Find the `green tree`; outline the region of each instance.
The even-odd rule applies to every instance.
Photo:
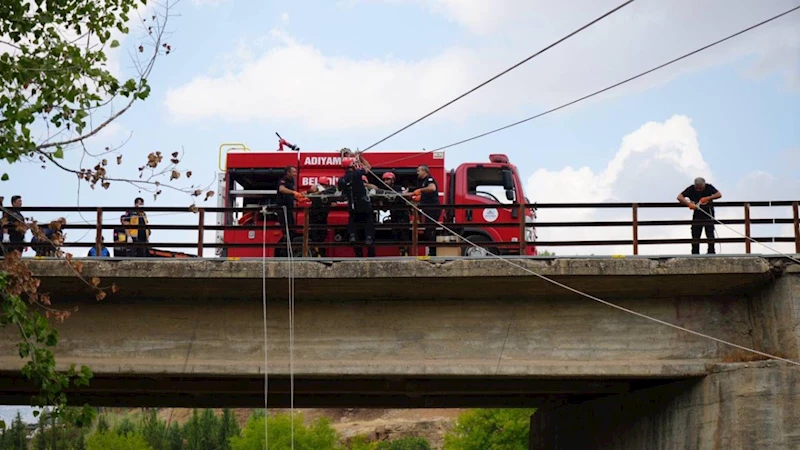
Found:
[[[27,450],[28,448],[27,429],[25,424],[22,420],[21,414],[18,412],[8,429],[2,430],[2,437],[0,437],[0,448],[7,450]]]
[[[105,415],[101,414],[102,415],[99,415],[97,419],[96,432],[99,433],[105,433],[111,430],[107,419]]]
[[[169,10],[169,1],[159,3],[160,13],[144,17],[141,23],[148,34],[133,52],[137,75],[127,80],[119,80],[107,69],[108,51],[120,45],[119,40],[127,34],[130,17],[147,0],[5,0],[0,3],[0,126],[0,160],[12,164],[23,159],[53,165],[78,175],[93,187],[98,183],[106,189],[113,180],[107,173],[107,162],[102,151],[92,154],[86,150],[86,142],[126,112],[135,102],[146,99],[150,90],[147,81],[158,55],[171,52],[170,45],[162,41]],[[92,376],[88,367],[72,368],[66,373],[56,371],[52,349],[57,345],[57,335],[47,319],[64,320],[71,311],[60,311],[51,305],[48,297],[37,292],[39,284],[19,259],[6,252],[0,271],[0,328],[13,327],[18,335],[20,358],[26,361],[21,373],[37,387],[39,393],[31,402],[35,406],[55,405],[54,415],[61,415],[66,399],[62,392],[71,385],[84,386]],[[73,148],[89,155],[87,167],[69,168],[62,163],[65,152]],[[92,410],[87,407],[68,417],[81,427],[93,419]],[[162,159],[160,155],[150,154],[146,166],[154,169]],[[38,237],[41,232],[36,225],[19,224],[29,228]],[[139,183],[158,187],[157,181],[140,179]],[[97,288],[98,301],[106,295],[104,290]],[[79,276],[80,267],[66,259]],[[2,174],[0,181],[8,180],[8,174]]]
[[[294,449],[299,450],[334,450],[340,448],[338,444],[338,436],[326,418],[320,418],[309,426],[304,425],[302,414],[296,414],[294,418]],[[231,438],[231,450],[263,450],[265,446],[265,417],[260,414],[255,414],[249,418],[241,435]],[[279,414],[269,417],[267,422],[269,433],[269,443],[268,448],[278,450],[291,449],[291,437],[292,417],[288,414]]]
[[[240,428],[232,411],[226,408],[223,411],[222,417],[220,419],[219,430],[216,441],[216,448],[220,450],[231,450],[230,439],[235,436],[239,436],[240,432]]]
[[[119,435],[123,435],[133,434],[137,432],[136,426],[132,420],[127,417],[123,417],[121,421],[115,426],[114,432]]]
[[[431,450],[430,444],[426,439],[419,437],[405,437],[386,442],[382,442],[377,445],[376,450]]]
[[[122,435],[111,432],[95,433],[88,438],[86,444],[86,450],[153,450],[140,434],[133,433]]]
[[[486,449],[503,450],[527,450],[528,446],[530,417],[536,409],[475,409],[461,414],[458,418],[455,426],[444,436],[444,450],[482,450]]]
[[[144,412],[140,426],[140,432],[147,443],[155,450],[169,450],[168,433],[168,429],[165,422],[159,419],[155,408],[151,408]]]
[[[168,430],[167,436],[168,446],[168,450],[184,450],[184,440],[179,426],[177,423],[173,423]]]

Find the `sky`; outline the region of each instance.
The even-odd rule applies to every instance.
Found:
[[[171,54],[160,57],[150,78],[152,94],[87,143],[91,152],[122,145],[123,165],[112,167],[114,175],[134,178],[149,152],[183,153],[182,168],[193,170],[192,180],[179,179],[174,185],[216,186],[218,145],[230,142],[244,143],[254,150],[276,149],[276,131],[305,150],[363,148],[620,4],[621,0],[577,0],[558,2],[512,0],[354,0],[324,1],[185,0],[173,5],[168,25]],[[487,159],[490,153],[505,152],[520,169],[531,202],[669,202],[697,176],[703,176],[723,193],[723,200],[800,199],[800,12],[796,12],[726,43],[615,90],[524,125],[447,150],[446,166]],[[795,6],[794,0],[639,0],[470,96],[370,151],[430,149],[530,116],[626,78]],[[80,187],[75,176],[36,163],[0,167],[12,177],[0,187],[5,198],[21,193],[26,205],[128,206],[140,194],[149,205],[184,206],[193,202],[187,195],[165,189],[156,202],[150,194],[118,182],[109,189]],[[136,21],[121,46],[110,54],[110,67],[122,77],[134,75],[128,53],[142,42],[144,30]],[[630,229],[538,229],[539,240],[630,237]],[[538,221],[630,217],[630,211],[540,210]],[[631,254],[630,247],[548,249],[563,254]],[[193,223],[197,217],[189,214],[150,215],[153,223]],[[642,237],[688,237],[688,229],[644,229]],[[689,210],[642,211],[649,218],[689,219]],[[642,247],[642,254],[688,253],[685,245]],[[754,209],[754,217],[790,217],[789,208]],[[754,234],[791,236],[789,226],[753,228]],[[184,233],[160,231],[158,240],[193,240]],[[67,214],[69,223],[94,222],[94,214]],[[64,161],[77,167],[81,152],[72,149]],[[718,217],[741,218],[743,211],[719,210]],[[69,238],[91,239],[93,232],[71,231]],[[743,246],[730,244],[723,252],[742,252]],[[734,232],[718,226],[720,236],[734,236]]]
[[[621,3],[607,0],[574,0],[558,2],[534,0],[346,0],[329,1],[185,0],[174,5],[168,24],[171,53],[158,59],[150,80],[152,94],[88,142],[90,152],[122,145],[123,165],[113,167],[115,176],[135,178],[148,152],[183,152],[182,168],[193,170],[192,180],[179,179],[174,185],[215,185],[219,144],[244,143],[254,150],[276,149],[275,131],[307,151],[363,148]],[[506,153],[524,176],[527,197],[533,202],[670,202],[699,175],[721,190],[724,200],[800,200],[800,13],[793,13],[754,31],[606,94],[512,129],[447,150],[446,163],[451,168],[463,162],[485,161],[490,153]],[[374,151],[435,148],[538,113],[638,73],[795,6],[796,0],[636,0],[633,4],[459,102],[377,147]],[[3,196],[22,194],[26,206],[127,206],[141,194],[149,205],[186,206],[193,199],[166,188],[157,200],[127,184],[114,184],[110,189],[79,187],[76,176],[35,164],[0,165],[12,178],[0,185]],[[537,234],[541,240],[629,238],[628,229],[540,228]],[[629,210],[538,210],[539,221],[586,220],[629,220]],[[132,32],[110,56],[110,67],[122,77],[134,75],[128,54],[142,42],[144,30],[133,22]],[[629,247],[552,248],[559,254],[631,254]],[[689,228],[642,229],[641,238],[689,237]],[[689,210],[641,211],[640,219],[689,219]],[[151,223],[194,223],[196,216],[190,214],[151,215]],[[642,247],[644,254],[685,254],[690,250],[687,245]],[[753,226],[754,234],[792,236],[789,226]],[[753,217],[791,217],[788,208],[754,208]],[[93,223],[93,214],[67,214],[70,223]],[[192,240],[184,234],[162,232],[158,240]],[[718,210],[719,218],[742,218],[742,211]],[[77,167],[80,154],[71,150],[64,162]],[[722,253],[743,252],[743,245],[724,244]],[[91,234],[73,230],[70,239],[92,239]],[[719,236],[734,237],[734,232],[718,226]],[[791,251],[790,245],[768,244],[776,250]],[[753,252],[770,253],[769,249],[754,245]]]

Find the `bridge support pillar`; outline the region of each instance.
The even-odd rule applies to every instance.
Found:
[[[606,397],[582,403],[537,411],[531,418],[530,450],[577,449],[743,449],[748,448],[791,449],[800,448],[800,410],[797,406],[800,401],[800,371],[798,367],[773,361],[721,364],[714,367],[712,373],[701,379],[680,381],[625,394]]]

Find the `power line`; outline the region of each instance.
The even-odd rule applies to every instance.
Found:
[[[424,152],[431,153],[447,149],[497,133],[547,115],[611,90],[673,64],[750,31],[800,9],[800,5],[791,9],[716,41],[636,75],[574,100],[535,115],[489,131],[440,147]],[[410,158],[410,156],[380,164],[384,166],[394,163]],[[418,154],[413,157],[418,157]]]
[[[480,84],[421,117],[365,148],[362,152],[365,152],[425,119],[467,96],[490,83],[556,46],[618,11],[633,2],[635,0],[629,0],[615,8],[547,46],[494,76]]]

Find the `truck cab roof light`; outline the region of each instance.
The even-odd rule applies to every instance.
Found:
[[[489,157],[490,162],[495,163],[509,163],[509,161],[508,157],[504,154],[491,154]]]

